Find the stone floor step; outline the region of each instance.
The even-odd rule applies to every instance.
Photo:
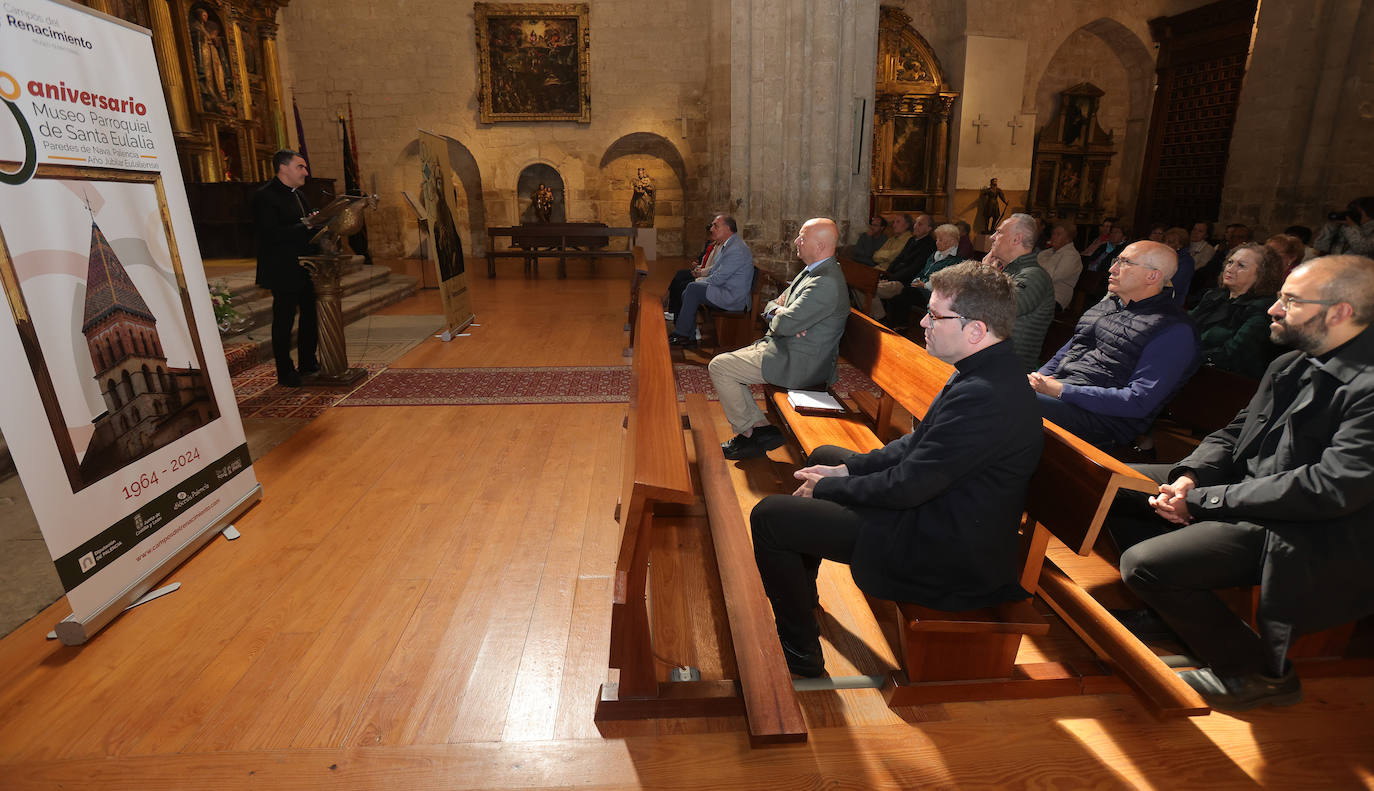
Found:
[[[369,288],[356,290],[341,297],[342,321],[345,326],[385,307],[415,294],[419,286],[418,278],[412,275],[391,273],[388,277]],[[267,316],[262,324],[249,327],[231,336],[224,336],[222,340],[230,366],[231,373],[235,373],[272,358],[270,333],[271,305],[270,293],[262,306]]]

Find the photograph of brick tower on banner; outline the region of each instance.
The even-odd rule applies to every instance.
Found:
[[[82,333],[86,337],[88,349],[104,401],[105,411],[93,420],[94,432],[80,464],[83,481],[90,483],[214,420],[219,416],[204,373],[187,362],[187,367],[174,367],[168,364],[156,327],[157,320],[97,224],[92,220]]]

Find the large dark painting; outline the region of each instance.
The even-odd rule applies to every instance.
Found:
[[[473,6],[479,58],[480,121],[485,122],[512,121],[590,121],[588,78],[589,66],[588,4],[480,3]]]

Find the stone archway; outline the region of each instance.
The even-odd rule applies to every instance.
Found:
[[[1125,217],[1133,215],[1139,187],[1151,109],[1155,66],[1152,52],[1136,33],[1115,19],[1102,17],[1083,24],[1064,37],[1036,81],[1034,100],[1040,124],[1047,122],[1060,91],[1078,83],[1091,82],[1107,91],[1101,120],[1102,126],[1115,132],[1119,152],[1109,171],[1107,194],[1114,196],[1115,214]]]
[[[655,226],[659,251],[676,255],[699,240],[699,235],[685,233],[686,215],[685,191],[687,183],[685,162],[680,152],[672,142],[659,134],[647,132],[634,132],[618,138],[604,152],[599,165],[603,178],[601,203],[608,208],[602,212],[602,219],[612,225],[630,225],[629,205],[633,191],[631,181],[642,166],[654,180],[656,189]],[[672,184],[665,177],[670,174],[673,178]]]
[[[483,187],[481,174],[476,159],[465,145],[444,135],[452,173],[461,187],[460,199],[455,209],[459,217],[467,216],[465,255],[479,257],[485,255],[487,221],[485,204],[482,198]],[[418,202],[420,198],[422,177],[419,154],[419,138],[413,138],[403,148],[394,162],[403,173],[407,191]]]

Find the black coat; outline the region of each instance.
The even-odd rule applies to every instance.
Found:
[[[1267,529],[1259,611],[1262,635],[1268,636],[1291,627],[1298,633],[1322,630],[1374,612],[1374,329],[1367,329],[1319,364],[1303,352],[1285,353],[1269,366],[1254,397],[1228,426],[1208,436],[1196,451],[1173,468],[1170,479],[1191,471],[1198,484],[1185,498],[1194,519],[1249,523]],[[1263,443],[1264,431],[1275,416],[1275,393],[1298,386],[1310,369],[1311,385],[1300,390],[1276,442]],[[1251,464],[1262,474],[1250,475]]]
[[[920,239],[913,238],[909,240],[897,257],[892,261],[881,279],[892,280],[906,284],[916,277],[936,250],[936,245],[933,233],[928,233]]]
[[[954,381],[938,396],[913,432],[877,450],[846,459],[850,476],[819,479],[813,496],[846,505],[861,515],[866,525],[857,540],[851,562],[853,578],[862,590],[874,596],[946,610],[965,610],[1029,596],[1018,584],[1018,531],[1030,478],[1038,463],[1043,443],[1043,428],[1037,401],[1010,341],[1004,341],[959,361]]]
[[[297,261],[298,257],[315,252],[309,241],[316,231],[305,226],[300,219],[311,211],[309,205],[300,189],[294,192],[274,176],[254,193],[252,203],[257,241],[257,264],[256,282],[259,286],[273,291],[305,292],[313,289],[308,273]]]

